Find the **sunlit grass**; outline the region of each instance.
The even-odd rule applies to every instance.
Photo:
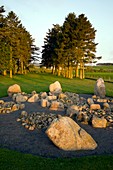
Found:
[[[77,78],[72,79],[68,79],[61,77],[55,76],[51,74],[47,73],[39,73],[37,74],[18,75],[14,75],[12,79],[11,80],[8,76],[6,77],[0,75],[0,97],[7,96],[7,90],[9,86],[13,84],[19,84],[23,92],[30,93],[34,90],[38,92],[44,91],[48,92],[49,90],[49,85],[54,82],[57,81],[59,81],[61,84],[62,88],[64,92],[67,91],[74,92],[80,94],[86,94],[84,93],[90,94],[94,94],[94,86],[96,82],[96,80],[84,79],[85,80],[75,79]],[[109,96],[113,97],[113,84],[105,82],[106,88],[107,96]]]

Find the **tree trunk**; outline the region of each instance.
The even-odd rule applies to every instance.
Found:
[[[68,78],[68,68],[66,66],[65,71],[65,77]]]
[[[17,67],[16,63],[14,63],[14,67],[13,74],[15,75],[17,72]]]
[[[79,66],[77,62],[76,67],[75,75],[76,74],[75,76],[76,78],[79,77]]]
[[[80,62],[80,79],[83,79],[83,73],[82,66],[82,62]]]
[[[55,64],[52,68],[52,74],[55,74]]]
[[[21,62],[21,74],[25,73],[24,72],[24,65],[22,60]]]
[[[69,78],[72,79],[73,77],[73,70],[72,66],[70,66],[69,71]]]
[[[64,78],[65,76],[65,69],[62,65],[62,69],[61,73]]]
[[[58,68],[58,76],[62,75],[59,73],[61,73],[60,66]]]
[[[5,69],[3,72],[4,77],[5,76],[7,75],[7,71]]]
[[[83,76],[83,80],[85,78],[85,74],[84,67],[84,62],[83,65],[83,74],[82,72]]]
[[[10,46],[10,78],[12,78],[12,46]]]

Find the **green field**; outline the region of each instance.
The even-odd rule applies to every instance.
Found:
[[[34,73],[36,74],[19,75],[15,75],[11,80],[8,76],[6,77],[0,75],[0,97],[7,96],[7,90],[9,86],[16,83],[20,85],[23,92],[30,93],[34,90],[38,92],[44,91],[48,92],[49,90],[49,85],[54,82],[57,81],[58,81],[62,84],[61,85],[64,92],[67,91],[74,92],[80,94],[94,94],[94,86],[96,82],[96,80],[84,79],[85,80],[76,79],[72,79],[72,80],[61,77],[55,76],[51,74],[47,73],[37,73],[39,74]],[[113,84],[111,83],[105,82],[106,90],[106,95],[109,96],[113,97]]]
[[[78,158],[68,159],[52,159],[42,158],[40,157],[27,154],[18,153],[18,152],[0,148],[0,169],[3,170],[45,170],[43,169],[50,170],[64,170],[62,169],[69,170],[105,170],[103,169],[112,170],[113,168],[113,155],[105,156],[104,155],[100,156],[94,156]],[[16,83],[20,85],[22,90],[28,93],[31,93],[34,89],[38,92],[44,91],[48,92],[50,83],[52,83],[57,80],[61,83],[63,91],[68,91],[78,93],[84,93],[93,94],[94,92],[94,86],[96,81],[87,79],[83,80],[77,79],[72,79],[72,80],[60,77],[54,76],[50,74],[44,73],[40,74],[15,75],[11,80],[8,76],[6,77],[0,75],[0,97],[7,96],[7,90],[9,86]],[[113,97],[113,84],[105,82],[106,87],[107,95]]]
[[[113,72],[86,72],[85,75],[86,78],[91,78],[96,79],[100,78],[100,77],[104,79],[104,81],[106,81],[113,82]]]
[[[105,66],[97,66],[87,67],[85,73],[85,77],[88,78],[97,79],[101,77],[102,78],[106,81],[113,82],[113,66],[111,65],[107,66],[103,65]]]
[[[11,151],[6,149],[0,149],[0,169],[3,170],[112,170],[113,168],[113,156],[94,156],[78,158],[71,158],[73,159],[65,158],[66,159],[56,158],[58,159],[42,158],[37,156],[33,156],[29,154],[23,154],[15,151]]]

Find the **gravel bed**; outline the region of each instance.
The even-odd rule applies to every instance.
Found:
[[[18,117],[19,117],[22,110],[18,110],[7,114],[0,114],[0,147],[18,151],[23,153],[27,153],[39,156],[53,158],[59,158],[57,157],[63,158],[67,158],[78,157],[94,155],[105,155],[113,154],[113,129],[111,128],[94,128],[89,125],[84,125],[79,123],[79,125],[87,131],[94,139],[97,142],[98,146],[95,150],[91,150],[87,151],[84,150],[80,151],[64,151],[56,147],[49,139],[45,133],[45,129],[35,129],[34,131],[30,131],[22,126],[21,123],[16,121]],[[23,110],[27,111],[28,113],[37,112],[41,112],[58,114],[65,115],[65,111],[51,111],[47,108],[42,108],[38,102],[36,103],[31,103],[25,102],[25,107]],[[0,98],[6,101],[11,101],[11,97],[3,97],[5,98]],[[86,97],[91,97],[91,95],[87,95],[83,94],[85,95],[79,95],[88,98]]]

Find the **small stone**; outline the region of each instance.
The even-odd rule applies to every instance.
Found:
[[[48,96],[47,99],[51,101],[52,100],[56,100],[57,98],[58,97],[54,95],[52,96]]]
[[[98,97],[95,95],[93,95],[92,98],[95,99]]]
[[[26,125],[25,121],[23,124],[22,122],[22,126],[25,126]]]
[[[90,107],[91,110],[97,110],[101,109],[100,105],[98,104],[91,104]]]
[[[47,104],[48,100],[46,99],[41,99],[41,106],[43,107],[47,107]]]
[[[38,94],[34,94],[33,96],[28,99],[28,102],[37,102],[39,98],[39,95]]]
[[[50,108],[50,110],[54,110],[59,111],[57,110],[61,111],[59,110],[64,110],[64,106],[63,103],[56,101],[52,101]]]
[[[37,92],[35,90],[30,93],[33,95],[35,95]]]
[[[32,127],[31,125],[29,128],[30,131],[33,131],[34,129],[33,125]]]
[[[19,105],[19,109],[24,109],[25,108],[25,104],[24,103]]]
[[[110,105],[106,102],[104,103],[103,104],[104,110],[106,108],[110,108]]]
[[[28,114],[26,111],[22,111],[21,114],[22,118],[24,116],[26,116],[27,118]]]
[[[45,92],[41,92],[40,94],[41,98],[45,99],[47,97],[47,93]]]
[[[17,103],[26,102],[28,98],[28,97],[23,95],[20,93],[19,92],[16,96],[16,99],[15,99]]]
[[[17,118],[17,122],[21,122],[21,119],[19,118]]]
[[[0,100],[0,104],[4,104],[4,100]]]
[[[92,98],[88,98],[87,101],[87,102],[89,105],[94,104],[94,102]]]
[[[25,127],[27,130],[29,127],[29,125],[26,124]]]
[[[15,111],[19,109],[19,105],[18,104],[14,104],[11,109],[13,111]]]
[[[60,93],[58,97],[60,98],[58,99],[62,99],[67,98],[67,95],[63,93]]]
[[[97,99],[97,102],[107,102],[107,99]]]
[[[93,116],[92,121],[92,126],[96,128],[106,128],[107,126],[107,121],[104,117],[100,118],[96,117],[98,116]]]

